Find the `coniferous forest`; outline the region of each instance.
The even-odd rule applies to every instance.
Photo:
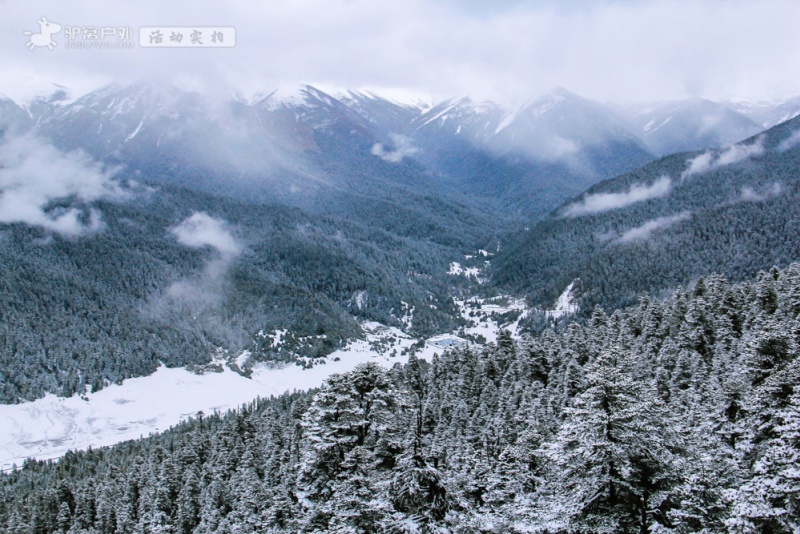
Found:
[[[495,534],[674,533],[800,534],[800,97],[766,101],[687,98],[661,102],[600,102],[557,88],[531,100],[535,84],[519,83],[520,95],[504,103],[470,97],[415,101],[411,91],[398,101],[368,91],[276,86],[278,79],[247,80],[255,94],[158,80],[109,84],[80,95],[64,86],[20,104],[0,94],[0,503],[0,534],[290,533]],[[770,54],[747,48],[759,69],[742,69],[752,86],[773,49],[796,50],[768,39]],[[491,21],[500,3],[458,7]],[[527,2],[516,2],[508,20],[533,35],[523,20]],[[339,37],[325,48],[357,66]],[[514,54],[481,53],[481,57],[529,57],[502,31]],[[643,46],[659,33],[650,21],[644,38],[620,31]],[[357,50],[369,48],[388,66],[381,47],[359,40]],[[645,84],[645,70],[631,67],[636,79],[617,87]],[[592,87],[622,74],[607,77],[591,66]],[[457,72],[438,66],[434,78],[460,78]],[[671,74],[680,48],[671,42],[668,69]],[[523,69],[541,76],[557,62],[555,55],[545,67]],[[476,25],[460,33],[479,43]],[[450,40],[436,28],[436,49]],[[253,49],[244,30],[240,50]],[[61,35],[78,35],[72,20]]]
[[[608,315],[598,308],[587,322],[514,340],[505,332],[495,344],[447,351],[427,362],[413,358],[388,370],[367,363],[348,373],[330,377],[319,390],[259,400],[228,414],[202,414],[162,434],[100,450],[71,453],[56,462],[31,461],[0,479],[0,526],[8,533],[205,532],[576,532],[725,532],[790,533],[800,531],[800,263],[762,273],[752,280],[732,285],[719,275],[708,276],[662,300],[641,295],[638,305]]]

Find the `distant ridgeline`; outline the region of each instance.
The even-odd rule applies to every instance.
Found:
[[[56,463],[28,461],[20,470],[0,477],[0,525],[5,532],[602,532],[797,532],[800,527],[798,458],[800,454],[800,263],[758,274],[754,281],[733,285],[717,274],[697,280],[690,292],[679,289],[663,300],[641,298],[639,304],[609,316],[596,308],[587,324],[516,341],[502,334],[496,344],[449,351],[427,363],[413,359],[388,371],[370,363],[331,378],[317,391],[258,401],[230,414],[200,417],[160,435],[106,449],[69,454]]]

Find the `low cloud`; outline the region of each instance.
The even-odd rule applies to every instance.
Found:
[[[681,178],[683,180],[693,175],[703,173],[724,166],[740,162],[751,157],[763,154],[765,150],[763,144],[763,136],[759,136],[751,145],[737,144],[732,145],[725,150],[719,153],[708,151],[689,160],[687,169],[682,173]]]
[[[114,172],[107,170],[81,152],[64,153],[45,141],[33,136],[20,136],[5,140],[0,147],[0,223],[23,223],[39,227],[69,237],[75,237],[100,231],[103,227],[101,214],[94,209],[71,206],[76,202],[89,202],[102,198],[123,196],[123,192],[118,182],[113,179]]]
[[[778,145],[778,149],[780,152],[784,152],[792,148],[800,143],[800,130],[795,130],[789,137],[785,139]]]
[[[211,216],[203,212],[196,212],[171,229],[170,233],[175,236],[179,243],[192,248],[199,248],[210,246],[219,252],[223,258],[234,259],[241,251],[241,246],[228,229],[225,221]]]
[[[663,176],[650,185],[634,184],[626,191],[617,193],[601,193],[588,195],[579,201],[566,207],[563,213],[564,217],[576,217],[623,208],[639,202],[664,197],[670,193],[672,185],[671,178]]]
[[[383,160],[390,163],[400,163],[405,157],[409,157],[419,152],[419,149],[412,146],[410,138],[406,136],[397,134],[389,134],[395,148],[391,151],[387,151],[381,143],[374,144],[371,150],[371,154],[379,157]]]
[[[580,149],[579,144],[574,140],[555,135],[544,143],[534,148],[539,158],[548,161],[555,161],[564,159],[576,155]]]
[[[226,276],[230,266],[218,258],[209,261],[198,275],[177,280],[168,286],[165,292],[165,300],[159,301],[160,309],[167,303],[167,309],[175,310],[188,309],[195,313],[217,310],[223,303],[225,296],[230,291],[230,283]]]
[[[227,274],[232,263],[241,253],[243,247],[233,235],[224,220],[213,217],[203,212],[196,212],[168,231],[183,245],[193,248],[211,247],[219,254],[215,257],[210,258],[197,276],[176,281],[168,287],[165,294],[169,304],[187,306],[196,311],[202,311],[217,307],[222,303],[228,288]]]
[[[667,228],[677,223],[688,219],[691,215],[691,211],[685,211],[676,215],[657,218],[646,222],[639,226],[626,231],[615,243],[622,244],[639,241],[646,241],[656,232]]]
[[[738,202],[761,202],[777,196],[783,192],[783,188],[782,184],[776,182],[761,191],[758,191],[751,187],[747,186],[743,187],[739,197]]]

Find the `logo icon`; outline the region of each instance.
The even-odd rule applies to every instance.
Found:
[[[38,47],[46,47],[51,50],[55,47],[57,43],[51,39],[53,35],[61,31],[62,26],[54,22],[48,21],[43,15],[37,22],[40,28],[39,33],[34,33],[30,31],[25,31],[24,35],[29,36],[29,40],[25,45],[32,51]]]

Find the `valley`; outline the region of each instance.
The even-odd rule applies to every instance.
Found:
[[[0,527],[39,532],[230,531],[269,532],[650,532],[715,532],[732,525],[758,525],[762,532],[788,532],[796,447],[800,230],[800,100],[767,104],[696,99],[624,106],[590,100],[559,88],[514,107],[465,97],[430,103],[396,102],[369,91],[327,92],[309,85],[223,98],[154,83],[111,84],[74,98],[62,89],[22,105],[0,99],[0,470]]]

